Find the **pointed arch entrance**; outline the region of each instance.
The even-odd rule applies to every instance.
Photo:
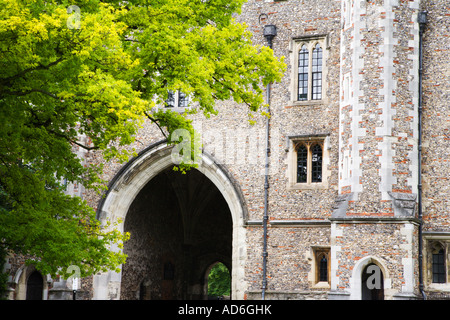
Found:
[[[43,298],[44,280],[41,274],[36,270],[30,274],[27,280],[26,300],[42,300]]]
[[[211,259],[229,261],[231,268],[232,283],[231,287],[233,299],[243,299],[247,284],[244,280],[245,252],[245,223],[247,215],[241,191],[224,167],[220,166],[211,155],[203,153],[198,168],[183,176],[172,170],[173,164],[171,156],[172,148],[164,142],[159,142],[146,149],[122,168],[111,182],[108,192],[99,205],[97,212],[98,218],[103,222],[109,221],[113,222],[122,221],[118,226],[121,231],[126,231],[131,225],[140,226],[139,219],[143,217],[157,217],[170,220],[160,225],[171,226],[171,234],[159,239],[159,246],[153,244],[153,252],[158,251],[158,265],[148,266],[147,270],[154,269],[151,274],[160,274],[160,282],[156,283],[153,276],[147,278],[138,272],[131,276],[126,262],[120,273],[108,272],[94,276],[94,299],[116,299],[125,298],[144,298],[139,288],[144,288],[147,298],[151,298],[150,293],[152,289],[156,298],[201,298],[195,292],[202,292],[203,284],[195,279],[203,279],[204,268],[202,261],[210,263]],[[228,224],[229,226],[220,230],[216,235],[221,234],[219,238],[203,238],[207,234],[216,234],[215,229]],[[218,244],[228,231],[230,243],[225,242],[221,249]],[[172,279],[165,279],[165,265],[173,268],[168,274],[174,274]],[[128,249],[139,251],[149,247],[142,243]],[[166,214],[151,216],[147,210],[165,212]],[[152,228],[158,229],[157,224],[149,222],[147,232]],[[135,241],[144,241],[145,236],[139,236]],[[154,203],[149,210],[148,202]],[[145,235],[141,229],[137,234]],[[135,212],[147,212],[142,215]],[[148,238],[147,244],[152,241]]]
[[[361,278],[361,300],[384,300],[384,280],[383,273],[378,265],[371,263],[365,267],[362,273]]]
[[[350,281],[351,285],[350,292],[350,300],[388,300],[392,298],[392,294],[387,294],[386,290],[390,291],[391,287],[391,278],[387,267],[381,258],[373,256],[368,256],[361,259],[355,264]]]

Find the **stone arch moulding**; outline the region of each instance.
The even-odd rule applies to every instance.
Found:
[[[97,217],[103,224],[107,221],[116,222],[119,218],[122,222],[117,227],[122,233],[124,229],[124,223],[129,207],[142,188],[154,177],[164,170],[174,165],[172,161],[171,153],[173,148],[164,140],[151,145],[122,167],[110,183],[107,192],[98,205]],[[209,154],[202,152],[201,160],[197,169],[213,182],[225,199],[231,212],[233,225],[232,274],[232,299],[243,299],[247,286],[244,280],[245,254],[246,250],[245,235],[246,231],[245,227],[248,215],[243,195],[239,186],[228,172],[225,167],[221,165]],[[93,300],[116,300],[120,298],[121,273],[111,271],[95,275],[93,280]],[[117,247],[112,250],[119,250]]]
[[[350,281],[350,300],[361,300],[361,293],[362,285],[361,281],[362,277],[362,273],[365,267],[372,263],[376,264],[381,270],[383,274],[384,285],[384,293],[385,299],[389,299],[392,297],[391,288],[391,278],[387,267],[381,258],[373,256],[368,256],[361,259],[355,264]]]
[[[14,277],[13,282],[15,285],[15,292],[14,300],[26,300],[27,282],[29,276],[37,269],[32,265],[22,265],[17,271]],[[49,283],[52,281],[49,275],[45,276],[46,275],[41,274],[44,280],[43,285],[42,300],[48,300]]]

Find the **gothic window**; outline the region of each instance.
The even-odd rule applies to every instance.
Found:
[[[188,107],[188,98],[185,93],[184,93],[180,91],[168,91],[168,97],[166,100],[165,108],[184,108]]]
[[[314,251],[315,255],[316,271],[316,283],[321,282],[329,282],[329,276],[330,266],[329,255],[330,249],[321,247],[319,248],[315,248]]]
[[[294,64],[295,76],[292,83],[294,84],[292,100],[294,101],[306,103],[313,101],[320,101],[324,98],[322,94],[324,90],[323,86],[324,72],[324,49],[326,41],[326,36],[320,37],[309,37],[297,40],[294,40],[295,56]]]
[[[319,281],[327,281],[328,279],[328,260],[325,254],[323,254],[319,262]]]
[[[433,246],[432,251],[432,282],[435,283],[445,283],[446,281],[446,274],[445,257],[445,253],[444,248],[439,244],[437,243]]]
[[[287,144],[285,149],[288,154],[287,162],[288,190],[324,189],[328,188],[328,178],[330,174],[329,165],[329,137],[325,134],[318,134],[314,136],[302,135],[296,135],[288,136]]]
[[[297,183],[318,183],[322,182],[323,152],[323,142],[321,141],[314,142],[308,141],[303,141],[298,143],[296,150],[297,152]]]

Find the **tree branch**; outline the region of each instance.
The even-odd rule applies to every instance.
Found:
[[[147,118],[157,125],[161,132],[167,140],[167,136],[166,134],[163,130],[158,122],[158,119],[155,119],[146,112],[144,110],[144,114],[148,117]]]
[[[26,69],[13,76],[6,78],[0,78],[0,82],[4,83],[8,83],[13,80],[18,78],[22,77],[29,72],[39,70],[48,70],[50,67],[55,65],[61,62],[64,59],[61,57],[53,62],[52,62],[47,65],[42,65],[42,64],[35,67],[29,68]]]
[[[24,91],[25,92],[19,91],[3,91],[4,93],[12,95],[20,96],[24,96],[34,92],[38,92],[46,95],[55,99],[60,100],[61,100],[61,98],[54,94],[44,90],[40,89],[30,89],[32,90]]]

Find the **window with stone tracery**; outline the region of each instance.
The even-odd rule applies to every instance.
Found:
[[[319,103],[323,101],[324,83],[325,63],[324,63],[326,43],[326,36],[313,36],[293,40],[293,58],[292,63],[295,71],[295,75],[292,81],[293,89],[292,101],[302,104],[315,103]]]
[[[289,177],[288,189],[322,189],[327,188],[328,184],[327,179],[330,174],[327,165],[329,158],[329,147],[328,137],[325,135],[323,136],[310,137],[306,136],[291,136],[288,140],[289,147],[285,150],[289,152],[288,157],[288,179]]]
[[[315,284],[329,284],[330,279],[329,275],[330,275],[330,247],[314,247],[313,250],[314,254]]]
[[[444,233],[436,235],[434,232],[424,232],[424,239],[425,243],[424,247],[424,270],[425,290],[431,290],[429,297],[431,301],[442,293],[447,294],[448,292],[448,277],[449,269],[448,271],[449,261],[448,248],[450,248],[450,234]]]
[[[297,143],[296,149],[297,157],[297,183],[318,183],[322,182],[323,152],[323,141],[302,141]]]
[[[188,107],[188,99],[187,95],[180,91],[168,91],[168,97],[166,101],[165,107],[168,108],[184,108]]]

